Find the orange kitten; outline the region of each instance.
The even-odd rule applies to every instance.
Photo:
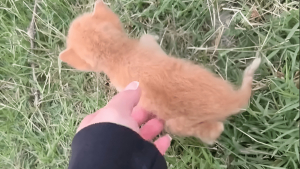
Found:
[[[67,49],[60,54],[60,59],[75,68],[84,71],[105,72],[109,77],[112,83],[119,91],[124,89],[126,85],[133,81],[139,81],[142,93],[139,106],[166,121],[166,129],[171,133],[181,136],[196,136],[206,143],[211,144],[219,137],[223,130],[223,125],[222,121],[229,116],[238,113],[242,107],[247,106],[251,93],[253,76],[260,63],[260,58],[256,58],[252,64],[245,71],[242,85],[239,90],[234,90],[231,84],[226,81],[219,78],[201,66],[193,64],[189,61],[168,56],[160,47],[152,35],[143,35],[140,40],[132,39],[128,38],[117,15],[112,12],[102,1],[97,1],[93,14],[86,14],[74,20],[70,27],[67,40]]]

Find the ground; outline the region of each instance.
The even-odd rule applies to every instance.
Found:
[[[157,0],[141,1],[112,0],[107,3],[120,17],[128,34],[135,39],[147,32],[159,36],[158,41],[166,53],[191,60],[196,64],[202,64],[223,78],[237,85],[241,83],[242,72],[255,56],[262,57],[263,62],[256,73],[250,105],[245,112],[231,117],[225,123],[225,130],[217,143],[212,146],[205,145],[195,138],[174,138],[172,144],[165,157],[170,168],[231,168],[260,169],[264,168],[281,169],[290,169],[299,168],[299,2],[295,0],[261,0],[218,1],[210,0],[205,1],[185,0]],[[1,168],[67,168],[70,155],[70,145],[78,124],[83,117],[102,107],[116,92],[105,75],[88,72],[79,72],[60,62],[58,55],[65,47],[65,39],[70,22],[81,13],[91,11],[93,7],[93,0],[38,0],[36,16],[36,31],[33,50],[30,44],[30,37],[28,32],[33,14],[34,0],[1,0],[0,5],[0,163]]]

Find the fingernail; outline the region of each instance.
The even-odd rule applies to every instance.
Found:
[[[139,82],[135,81],[132,82],[128,85],[126,86],[125,90],[136,90],[139,86]]]
[[[171,142],[172,140],[172,138],[169,134],[167,135],[170,139]]]

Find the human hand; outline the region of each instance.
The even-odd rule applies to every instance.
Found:
[[[125,89],[125,90],[114,96],[110,102],[103,108],[97,111],[96,112],[85,117],[80,124],[77,130],[77,132],[86,127],[93,124],[98,123],[108,122],[113,123],[127,127],[140,134],[143,139],[150,141],[156,136],[163,130],[163,122],[156,118],[149,120],[150,114],[142,109],[135,106],[138,104],[141,94],[141,90],[138,82],[131,82]],[[170,135],[166,135],[159,138],[154,142],[154,146],[155,145],[162,155],[164,155],[170,145],[171,139]],[[144,124],[141,128],[138,127]]]

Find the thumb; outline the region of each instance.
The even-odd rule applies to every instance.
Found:
[[[126,114],[130,115],[133,109],[138,103],[140,99],[141,94],[141,90],[139,87],[139,82],[135,81],[134,81],[127,85],[127,86],[124,91],[121,92],[112,98],[110,102],[107,104],[106,108],[110,108],[114,109],[118,112],[123,114],[127,113]]]

